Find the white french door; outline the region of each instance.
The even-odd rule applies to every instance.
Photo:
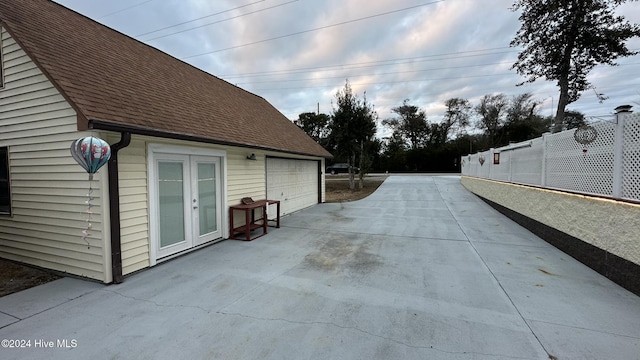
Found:
[[[191,200],[192,210],[192,225],[194,236],[194,246],[222,237],[221,226],[220,176],[220,167],[218,158],[195,156],[191,156],[191,185],[192,195]]]
[[[189,249],[218,238],[222,237],[221,224],[221,195],[220,158],[216,157],[191,155],[154,153],[153,158],[152,176],[153,186],[151,203],[152,213],[156,215],[152,221],[155,258],[160,259]]]

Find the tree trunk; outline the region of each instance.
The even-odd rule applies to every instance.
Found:
[[[564,50],[564,54],[562,60],[562,70],[558,81],[558,85],[560,88],[560,92],[558,104],[556,114],[554,121],[554,125],[551,131],[553,131],[553,128],[558,128],[558,125],[562,125],[564,118],[565,109],[569,102],[569,75],[571,67],[571,55],[573,47],[572,44],[567,44],[567,46]]]
[[[359,189],[362,190],[363,188],[363,182],[364,170],[363,172],[364,166],[364,140],[363,142],[362,140],[360,149],[359,166],[359,170],[360,168],[359,175]]]
[[[558,82],[560,89],[560,93],[554,127],[557,127],[562,125],[564,121],[565,108],[569,103],[569,78],[571,70],[571,57],[579,30],[579,26],[583,21],[585,14],[584,8],[581,9],[579,0],[572,0],[572,9],[578,9],[573,16],[571,27],[568,33],[568,36],[561,60],[561,70]]]
[[[557,110],[552,129],[560,128],[564,121],[565,109],[568,104],[569,97],[568,93],[569,89],[569,83],[568,78],[563,76],[559,81],[560,92]]]
[[[354,191],[355,187],[354,171],[355,155],[355,151],[352,151],[351,160],[350,158],[349,165],[349,189]]]

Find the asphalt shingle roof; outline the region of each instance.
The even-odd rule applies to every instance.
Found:
[[[242,89],[160,51],[49,0],[0,0],[0,19],[7,30],[48,77],[78,112],[78,126],[81,131],[89,128],[128,129],[135,133],[150,133],[168,137],[191,138],[201,141],[247,146],[322,157],[332,157],[329,153],[314,141],[263,98]]]

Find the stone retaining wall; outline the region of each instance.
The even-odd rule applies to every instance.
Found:
[[[495,181],[463,176],[461,181],[463,186],[509,217],[556,247],[633,292],[640,295],[640,205],[623,202]]]

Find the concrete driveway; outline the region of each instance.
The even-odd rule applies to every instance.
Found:
[[[494,359],[640,359],[640,298],[607,280],[498,213],[461,187],[458,176],[391,176],[370,198],[352,203],[319,205],[283,218],[283,226],[252,242],[225,241],[126,278],[124,284],[108,286],[67,278],[0,299],[0,339],[30,341],[30,348],[0,348],[1,359]]]

